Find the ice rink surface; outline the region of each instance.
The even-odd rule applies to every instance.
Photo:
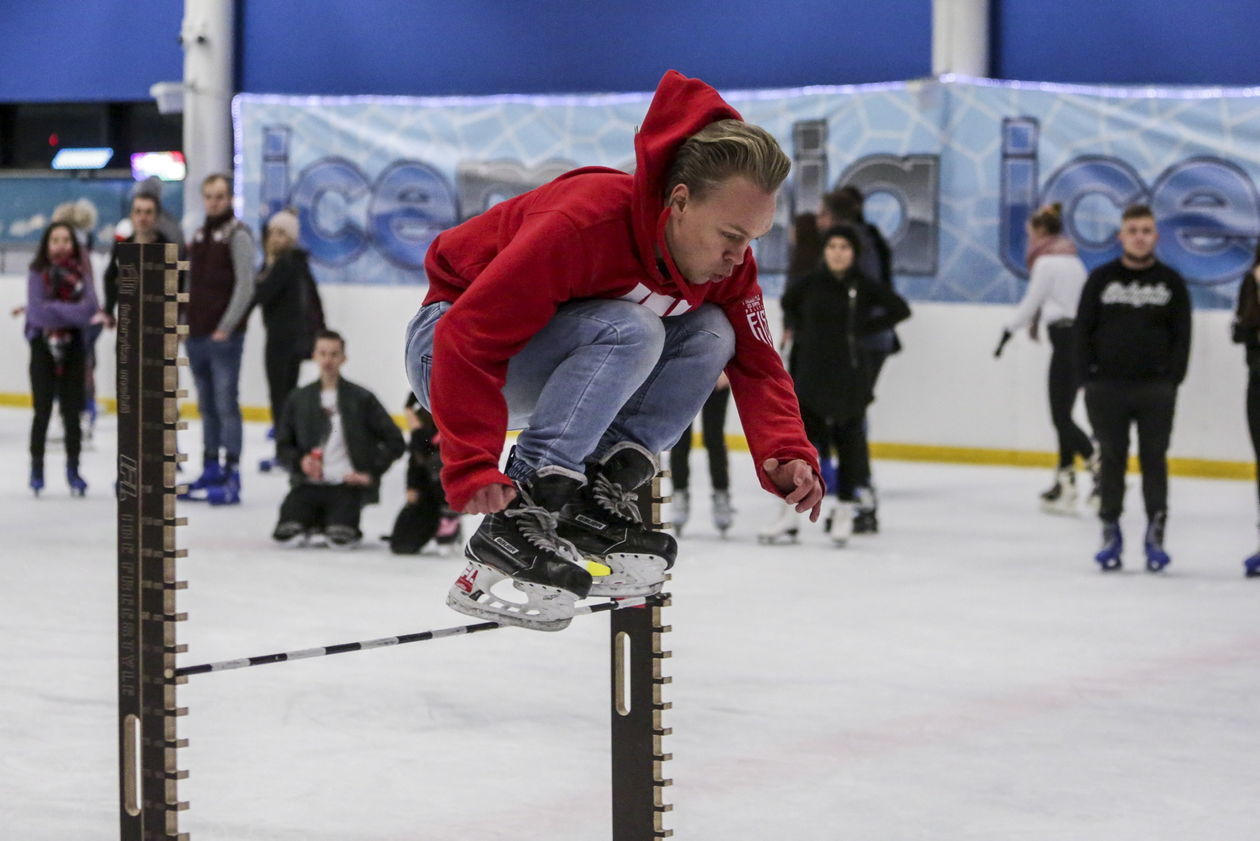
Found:
[[[1172,479],[1169,542],[1174,564],[1161,576],[1141,572],[1141,494],[1130,476],[1126,571],[1104,577],[1090,561],[1099,535],[1094,519],[1049,517],[1036,509],[1050,471],[879,462],[882,533],[838,550],[812,525],[797,546],[761,547],[753,539],[775,502],[757,488],[748,455],[734,454],[736,526],[724,541],[709,527],[703,451],[693,454],[694,514],[673,579],[668,693],[670,826],[678,839],[830,841],[1253,841],[1260,836],[1260,582],[1243,579],[1240,559],[1255,550],[1255,491],[1248,482]],[[521,841],[589,841],[610,838],[607,617],[594,615],[555,635],[516,630],[190,678],[180,691],[185,749],[182,828],[197,841]],[[103,418],[84,464],[88,498],[69,498],[57,447],[48,454],[49,487],[38,501],[25,489],[28,411],[0,409],[0,502],[7,545],[0,561],[0,837],[17,841],[117,839],[113,418]],[[179,628],[188,664],[464,624],[442,602],[461,565],[457,558],[392,556],[377,540],[353,552],[274,549],[267,539],[287,481],[253,467],[267,451],[261,426],[248,424],[243,506],[221,510],[185,504],[182,608],[191,618]],[[383,504],[365,511],[365,532],[373,538],[388,530],[403,494],[401,465],[386,477]],[[195,424],[184,450],[199,452]]]

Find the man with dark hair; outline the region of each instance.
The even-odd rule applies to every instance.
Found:
[[[239,462],[242,446],[242,418],[237,395],[246,321],[254,292],[254,243],[248,228],[233,215],[231,177],[214,173],[203,180],[201,187],[206,219],[188,246],[190,264],[189,297],[187,308],[188,337],[185,346],[197,392],[203,432],[203,472],[182,498],[207,500],[212,504],[238,504],[240,500]]]
[[[1167,451],[1170,441],[1177,390],[1187,371],[1191,336],[1191,306],[1185,282],[1177,272],[1157,259],[1154,253],[1159,234],[1152,211],[1146,205],[1132,205],[1124,211],[1118,236],[1122,249],[1122,256],[1092,271],[1083,289],[1076,317],[1078,352],[1087,410],[1100,450],[1100,515],[1103,525],[1103,545],[1094,558],[1105,572],[1121,569],[1123,541],[1120,526],[1128,458],[1130,424],[1137,424],[1138,448],[1148,525],[1144,542],[1147,570],[1161,572],[1171,560],[1163,545],[1167,514]]]
[[[408,329],[406,366],[413,391],[437,421],[443,448],[442,480],[453,508],[488,515],[467,546],[468,567],[448,595],[448,604],[463,613],[542,630],[558,630],[570,623],[576,599],[591,595],[628,596],[658,592],[677,551],[673,537],[644,528],[636,506],[637,492],[657,473],[656,454],[679,440],[725,368],[763,486],[817,519],[823,488],[789,380],[769,330],[749,244],[773,228],[776,192],[791,164],[766,130],[748,124],[708,85],[670,70],[662,80],[635,139],[635,174],[588,166],[500,204],[435,238],[425,258],[430,294]],[[523,429],[504,472],[498,466],[507,429]],[[529,602],[512,602],[490,591],[508,577]]]
[[[148,192],[136,192],[131,199],[128,219],[131,224],[132,231],[129,235],[115,241],[103,278],[104,294],[103,310],[108,328],[113,328],[116,322],[114,313],[118,300],[117,277],[118,273],[117,258],[117,247],[119,243],[164,243],[173,242],[159,228],[158,223],[161,213],[161,205],[159,200]]]
[[[285,402],[276,431],[277,458],[290,474],[291,490],[283,501],[273,539],[291,547],[322,538],[335,547],[352,548],[361,540],[360,515],[363,505],[379,502],[379,479],[406,449],[400,430],[372,392],[341,377],[340,370],[346,360],[344,338],[332,330],[318,332],[312,357],[320,369],[320,379],[292,392]]]

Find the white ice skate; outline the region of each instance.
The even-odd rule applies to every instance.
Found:
[[[729,490],[713,491],[712,498],[712,514],[714,525],[724,539],[726,533],[733,524],[733,516],[736,510],[732,507]]]
[[[1077,516],[1077,494],[1074,471],[1069,468],[1057,470],[1055,478],[1055,484],[1049,489],[1041,494],[1041,507],[1044,512],[1058,515]]]
[[[676,536],[681,537],[684,527],[689,520],[690,506],[689,490],[675,488],[671,494],[671,523]]]
[[[574,615],[576,597],[574,593],[564,589],[531,582],[515,580],[495,568],[469,558],[467,568],[448,591],[447,605],[460,613],[485,620],[541,631],[561,631],[569,625]],[[513,588],[524,596],[524,600],[509,597]]]
[[[758,542],[764,545],[771,545],[797,543],[800,514],[795,510],[795,506],[782,501],[777,517],[760,531],[758,535]]]
[[[827,514],[824,522],[825,530],[835,545],[842,548],[846,546],[853,533],[854,525],[854,506],[851,502],[837,501],[832,505]]]

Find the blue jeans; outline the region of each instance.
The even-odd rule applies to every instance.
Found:
[[[553,465],[582,472],[587,461],[595,461],[618,442],[632,441],[655,453],[670,447],[693,421],[734,352],[734,331],[723,310],[709,303],[683,315],[663,319],[642,306],[621,300],[589,299],[562,304],[553,318],[510,362],[503,394],[508,404],[509,428],[521,430],[509,476],[527,481],[538,468]],[[422,308],[407,327],[406,370],[411,387],[422,405],[432,410],[429,393],[434,331],[439,319],[451,305],[441,301]]]
[[[242,447],[242,421],[238,398],[238,388],[244,338],[244,332],[234,332],[226,341],[218,342],[208,336],[186,338],[185,346],[197,392],[198,404],[203,426],[203,449],[206,460],[218,460],[220,448],[225,449],[228,462],[238,462]]]

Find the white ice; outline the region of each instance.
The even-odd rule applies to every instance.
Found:
[[[671,586],[672,701],[667,825],[681,839],[1040,841],[1254,841],[1260,834],[1260,580],[1244,580],[1240,560],[1255,549],[1254,488],[1248,482],[1172,479],[1169,539],[1174,564],[1164,576],[1140,572],[1141,493],[1130,478],[1125,572],[1106,576],[1094,570],[1095,521],[1041,515],[1034,504],[1049,471],[878,462],[882,533],[837,550],[811,525],[798,546],[760,548],[752,537],[772,513],[773,500],[757,488],[748,456],[734,454],[736,526],[725,541],[709,526],[703,452],[693,454],[695,511]],[[202,676],[180,689],[186,750],[181,827],[196,841],[590,840],[610,838],[607,618],[595,615],[555,635],[516,630]],[[56,448],[48,456],[49,487],[38,501],[25,490],[27,411],[0,409],[0,501],[6,546],[0,566],[0,837],[8,841],[117,839],[113,418],[103,418],[84,462],[88,498],[68,497]],[[286,481],[252,468],[266,452],[262,427],[249,424],[243,506],[218,510],[188,505],[181,603],[187,664],[463,624],[442,602],[461,565],[457,558],[392,556],[379,542],[352,552],[274,549],[267,538]],[[388,529],[401,497],[401,468],[386,476],[384,503],[365,512],[365,531],[374,538]],[[195,425],[184,448],[197,453]]]

